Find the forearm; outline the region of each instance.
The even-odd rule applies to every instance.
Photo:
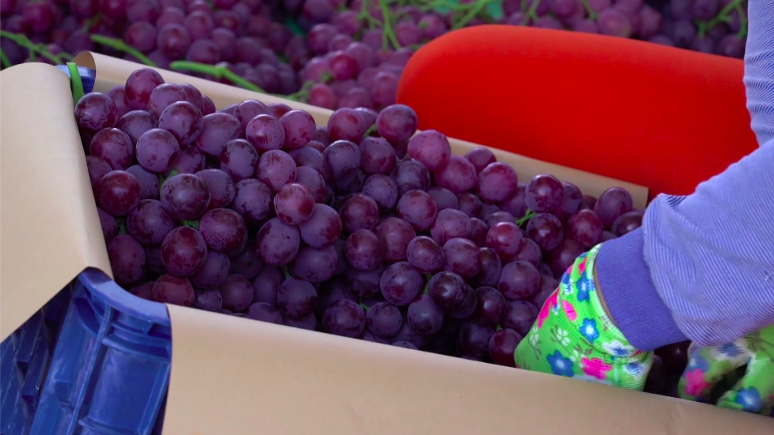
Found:
[[[769,142],[774,136],[774,2],[767,0],[748,0],[748,8],[749,28],[745,56],[745,74],[744,81],[746,89],[747,106],[752,118],[751,125],[760,145]]]

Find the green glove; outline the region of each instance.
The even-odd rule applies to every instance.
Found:
[[[734,342],[718,346],[702,348],[693,344],[689,347],[689,362],[679,382],[678,391],[681,398],[694,401],[709,402],[716,387],[723,387],[729,377],[734,377],[738,368],[746,366],[743,376],[721,395],[716,404],[721,407],[774,416],[771,411],[774,406],[774,324],[756,333],[748,335]]]
[[[573,265],[564,273],[559,287],[545,302],[533,327],[515,351],[515,363],[519,368],[564,376],[631,389],[642,390],[653,362],[653,353],[636,350],[628,341],[607,315],[599,297],[594,275],[594,264],[599,248],[599,244],[589,252],[578,257]]]

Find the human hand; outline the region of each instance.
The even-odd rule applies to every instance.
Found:
[[[689,362],[679,382],[678,389],[679,396],[684,399],[710,403],[712,397],[719,387],[723,387],[731,376],[736,375],[738,369],[745,368],[740,379],[730,379],[733,383],[729,389],[722,394],[715,404],[720,407],[770,415],[774,412],[774,324],[756,333],[747,335],[734,342],[712,347],[700,347],[693,344],[689,347]]]
[[[596,245],[590,252],[580,255],[563,276],[559,286],[545,302],[531,330],[518,346],[515,352],[515,363],[519,368],[564,376],[631,389],[642,390],[653,360],[653,352],[643,352],[634,348],[615,325],[608,314],[595,279],[594,266],[600,245]]]

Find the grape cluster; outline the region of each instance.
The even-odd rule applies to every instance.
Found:
[[[379,113],[367,108],[344,108],[334,111],[326,126],[318,127],[308,113],[279,104],[265,105],[252,99],[219,110],[193,86],[167,83],[152,69],[132,72],[126,83],[105,94],[88,93],[77,102],[74,114],[82,136],[89,173],[115,281],[137,297],[386,344],[512,366],[514,350],[530,328],[547,296],[559,285],[557,280],[578,255],[600,242],[625,234],[639,227],[644,213],[633,209],[631,195],[623,188],[610,188],[596,198],[583,194],[576,186],[545,174],[521,183],[513,167],[498,161],[488,148],[477,148],[462,156],[452,154],[449,141],[442,133],[431,130],[417,133],[417,115],[406,105],[389,105]]]
[[[394,104],[401,72],[412,55],[422,45],[454,29],[490,23],[572,30],[641,40],[727,56],[743,57],[747,31],[746,0],[535,0],[476,0],[456,2],[441,0],[139,0],[1,0],[0,58],[3,68],[22,62],[37,61],[60,64],[81,51],[90,50],[192,75],[241,86],[256,91],[280,95],[329,109],[368,107],[377,111]]]

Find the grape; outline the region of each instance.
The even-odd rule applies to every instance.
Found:
[[[221,208],[217,208],[208,211],[200,218],[199,230],[207,244],[207,247],[224,253],[230,255],[237,253],[247,241],[247,229],[243,218],[233,210]]]
[[[480,267],[478,274],[474,277],[474,281],[480,285],[485,286],[495,286],[500,278],[502,270],[502,261],[497,253],[489,248],[483,247],[479,249]]]
[[[457,194],[465,192],[473,188],[477,182],[477,174],[474,166],[468,160],[463,157],[454,155],[450,156],[447,164],[434,172],[435,181],[438,186],[448,189]]]
[[[338,213],[333,209],[327,205],[315,203],[310,217],[299,225],[300,238],[307,244],[312,247],[319,248],[331,245],[338,239],[342,232],[342,220]]]
[[[459,204],[457,197],[454,193],[447,189],[435,187],[431,187],[428,192],[435,202],[437,206],[439,212],[445,209],[457,209]]]
[[[239,120],[233,116],[222,112],[217,112],[202,117],[202,128],[201,132],[195,141],[196,146],[205,154],[219,157],[224,151],[228,142],[234,139],[238,139],[242,131]]]
[[[450,311],[457,309],[465,302],[467,285],[462,277],[452,272],[444,271],[436,274],[429,281],[427,287],[427,294],[441,310]]]
[[[351,287],[351,292],[356,296],[363,298],[376,296],[380,290],[380,280],[384,270],[380,264],[373,270],[363,271],[352,268],[346,269],[345,276]]]
[[[473,315],[472,320],[481,325],[489,327],[494,327],[498,325],[502,319],[506,306],[506,301],[500,292],[493,288],[488,286],[483,286],[476,290],[479,302]]]
[[[401,328],[403,323],[403,318],[399,309],[393,305],[386,302],[379,302],[369,308],[366,314],[366,328],[375,336],[381,338],[389,338],[397,334]]]
[[[668,380],[668,373],[662,360],[658,355],[654,355],[650,371],[648,373],[647,379],[643,391],[655,394],[661,393],[667,386]]]
[[[312,138],[316,128],[314,120],[307,112],[299,110],[291,110],[280,117],[279,122],[283,128],[285,138],[283,148],[290,150],[304,147]]]
[[[533,266],[538,267],[540,266],[542,258],[542,253],[539,246],[532,240],[527,238],[523,238],[521,242],[521,246],[519,251],[513,259],[530,262]]]
[[[102,208],[97,208],[101,227],[106,244],[109,244],[112,239],[117,235],[118,231],[118,227],[114,218],[106,212],[101,209]]]
[[[479,249],[474,243],[469,240],[462,238],[452,238],[443,245],[444,260],[445,258],[444,268],[465,278],[471,278],[479,272],[481,264]]]
[[[439,170],[446,166],[449,161],[451,154],[451,148],[446,136],[439,132],[434,130],[426,130],[416,135],[409,140],[408,145],[408,155],[424,164],[426,168],[432,171]]]
[[[361,158],[360,166],[363,171],[368,174],[389,174],[394,168],[397,161],[397,157],[394,148],[385,139],[378,138],[367,137],[361,141],[359,146]]]
[[[638,228],[642,225],[643,216],[642,212],[636,211],[632,211],[620,215],[613,223],[611,230],[616,236],[620,237]]]
[[[423,283],[421,275],[406,262],[401,261],[390,265],[384,272],[381,277],[379,285],[381,293],[386,300],[394,305],[401,306],[407,305],[417,297],[422,289]]]
[[[153,128],[143,133],[138,139],[136,143],[136,153],[138,163],[145,169],[152,172],[161,173],[167,171],[171,160],[175,158],[180,149],[178,141],[169,131],[158,128]]]
[[[338,254],[334,246],[328,246],[320,248],[315,248],[308,246],[303,246],[298,252],[293,261],[292,268],[293,274],[302,279],[314,283],[319,283],[327,280],[333,277],[338,268]]]
[[[524,337],[512,329],[505,328],[495,332],[491,337],[488,344],[489,354],[493,363],[511,367],[515,367],[514,356],[515,350],[519,343]]]
[[[139,165],[136,165],[126,168],[126,172],[133,174],[140,186],[140,199],[159,199],[159,178],[157,175],[147,171]]]
[[[132,164],[134,147],[129,136],[121,130],[117,128],[106,128],[97,132],[93,137],[90,144],[90,153],[91,155],[102,159],[109,164],[112,169],[121,170],[128,168]]]
[[[672,373],[678,374],[683,372],[688,362],[688,348],[689,342],[682,342],[678,343],[672,344],[656,349],[655,354],[660,357],[668,371]]]
[[[202,267],[196,273],[189,277],[190,281],[197,290],[203,290],[216,289],[222,285],[228,279],[231,263],[228,256],[223,253],[212,250],[208,250]],[[220,301],[220,306],[216,309],[208,310],[211,311],[216,311],[222,308],[222,298],[219,291],[216,295]]]
[[[363,308],[353,301],[343,299],[332,303],[325,310],[322,320],[322,324],[325,330],[332,334],[349,337],[359,337],[363,332],[365,327],[366,317]]]
[[[601,219],[594,211],[587,209],[583,209],[569,217],[565,229],[565,238],[576,241],[585,249],[590,249],[602,240],[603,226]]]
[[[478,189],[478,193],[482,200],[492,203],[502,202],[516,194],[518,185],[518,178],[516,173],[511,166],[500,162],[496,162],[488,165],[479,172]]]
[[[475,195],[471,193],[463,193],[458,196],[458,206],[459,210],[466,214],[470,217],[476,217],[480,214],[482,207],[482,203],[480,199]]]
[[[187,53],[192,41],[189,31],[184,27],[182,23],[169,23],[159,27],[156,40],[156,45],[160,51],[171,58],[181,58]]]
[[[471,286],[467,285],[464,287],[465,295],[463,302],[449,313],[452,318],[460,320],[469,318],[474,313],[478,303],[477,294]],[[456,332],[457,328],[452,331]]]
[[[115,126],[126,133],[130,137],[133,151],[134,147],[141,135],[151,129],[156,128],[157,124],[157,120],[149,113],[143,110],[133,110],[128,112],[119,118]]]
[[[248,307],[247,313],[247,317],[254,320],[277,324],[281,325],[283,322],[280,312],[274,307],[266,303],[256,302]]]
[[[425,166],[417,160],[413,159],[407,159],[398,163],[392,172],[391,177],[398,188],[401,195],[410,190],[428,190],[430,183],[430,175]]]
[[[429,335],[434,334],[441,329],[443,322],[443,313],[433,300],[429,295],[421,295],[418,299],[410,304],[407,311],[407,319],[409,324],[421,335]]]
[[[427,192],[419,190],[411,190],[402,195],[397,205],[396,211],[398,216],[411,224],[416,231],[422,231],[427,230],[436,219],[437,213],[437,207],[435,201]]]
[[[120,285],[127,286],[140,280],[143,275],[143,267],[146,260],[144,251],[141,245],[130,235],[117,235],[108,245],[108,255],[113,273],[114,280]]]
[[[606,9],[599,14],[597,22],[600,34],[627,38],[631,37],[633,33],[633,26],[626,14],[615,9]]]
[[[521,242],[523,238],[521,230],[513,222],[500,222],[490,228],[486,236],[486,246],[494,251],[504,260],[508,260],[517,255],[521,247]]]
[[[470,233],[466,238],[472,241],[476,244],[480,246],[485,246],[486,236],[489,230],[489,228],[487,224],[481,220],[476,218],[471,218],[470,221],[471,225],[471,229]]]
[[[246,124],[245,135],[246,139],[260,152],[265,152],[271,150],[277,150],[281,148],[285,141],[285,132],[282,125],[272,116],[263,114],[253,118]]]
[[[490,337],[496,332],[492,327],[483,326],[473,322],[467,321],[460,327],[459,334],[459,345],[460,349],[464,355],[478,359],[483,359],[488,354]]]
[[[219,312],[223,307],[223,303],[222,296],[218,290],[212,289],[211,290],[199,291],[196,292],[196,297],[193,306],[206,311]]]
[[[389,177],[383,174],[374,174],[366,179],[361,189],[362,193],[374,199],[380,211],[383,212],[392,209],[396,204],[398,197],[398,188],[395,182]]]
[[[347,238],[345,246],[345,255],[349,264],[356,269],[365,271],[374,269],[381,263],[383,255],[384,249],[379,239],[371,230],[365,229],[361,229],[354,232]],[[409,243],[409,252],[411,248]]]
[[[193,287],[188,279],[168,274],[163,274],[154,283],[152,291],[152,297],[154,301],[176,305],[187,306],[192,306],[195,301],[195,293]]]
[[[492,213],[485,218],[485,222],[488,227],[492,227],[500,223],[512,223],[516,221],[515,217],[511,214],[507,212],[501,211],[497,211]]]
[[[237,274],[231,274],[226,279],[218,288],[222,296],[223,303],[223,307],[234,312],[240,312],[245,310],[252,304],[253,296],[253,288],[249,280],[242,276]]]
[[[157,246],[161,244],[165,237],[175,226],[175,222],[165,211],[160,201],[151,199],[147,199],[139,202],[138,206],[132,211],[127,218],[126,223],[128,233],[136,240],[144,245],[151,246]]]
[[[97,185],[97,205],[112,216],[120,217],[128,215],[139,203],[140,199],[140,186],[137,180],[131,173],[120,170],[114,170],[106,174],[102,177]]]
[[[283,266],[289,264],[297,254],[300,246],[300,237],[297,227],[285,224],[277,218],[272,218],[261,227],[256,236],[257,248],[258,254],[265,263],[277,267]]]
[[[604,242],[617,238],[615,234],[609,231],[604,231],[602,234],[601,242]]]
[[[261,155],[255,171],[255,177],[271,188],[272,192],[276,193],[286,184],[295,182],[297,175],[297,168],[295,163],[290,155],[283,151],[275,149],[265,152]]]
[[[291,277],[287,277],[282,283],[277,293],[277,299],[278,307],[283,316],[290,318],[297,319],[305,317],[314,313],[318,298],[316,289],[309,282]]]
[[[180,84],[179,87],[184,90],[185,96],[185,100],[201,111],[203,108],[204,97],[199,90],[192,85],[188,84]]]
[[[204,127],[204,120],[202,116],[201,111],[192,104],[186,101],[179,101],[169,105],[160,115],[158,125],[159,127],[168,131],[176,138],[181,145],[191,145],[202,134]]]
[[[295,183],[291,183],[281,187],[274,198],[274,207],[276,215],[282,222],[292,225],[298,225],[308,220],[311,216],[313,212],[315,204],[315,200],[310,191],[305,186]]]
[[[594,211],[600,218],[605,228],[610,228],[618,217],[633,210],[632,204],[633,202],[631,195],[625,189],[618,187],[613,187],[604,191],[597,200],[594,206]]]
[[[540,275],[538,271],[532,264],[522,261],[514,261],[503,266],[500,278],[497,284],[497,288],[507,300],[528,300],[533,298],[538,292],[540,283]]]
[[[393,346],[405,348],[409,349],[418,350],[417,346],[414,344],[410,342],[404,341],[397,341],[391,344],[393,345]]]
[[[245,130],[251,120],[260,115],[265,115],[271,117],[269,108],[261,102],[256,100],[245,100],[235,106],[233,114],[240,122],[242,130]]]
[[[569,217],[579,210],[582,200],[582,194],[579,188],[573,184],[565,182],[563,182],[563,196],[561,201],[557,207],[551,212],[563,222],[566,222]]]
[[[279,271],[279,270],[271,266],[267,266],[253,279],[254,301],[265,303],[275,307],[277,304],[277,294],[283,281],[283,277]]]
[[[327,147],[323,152],[323,156],[327,165],[330,169],[330,175],[332,180],[342,180],[355,174],[361,163],[361,157],[359,148],[352,142],[345,140],[338,140]]]
[[[152,90],[149,96],[147,107],[148,112],[158,119],[164,110],[175,102],[186,101],[186,94],[182,87],[175,84],[165,83],[158,86]]]
[[[384,261],[389,262],[394,262],[406,260],[406,251],[409,243],[417,235],[409,223],[399,218],[393,217],[388,217],[377,225],[375,232],[385,248]]]
[[[581,203],[579,210],[585,210],[583,209],[593,210],[595,206],[596,202],[597,199],[595,197],[588,195],[583,195]]]
[[[146,300],[152,300],[152,289],[155,282],[147,282],[136,286],[130,289],[130,293],[134,294],[136,296]]]
[[[154,70],[149,68],[145,68],[134,71],[130,74],[125,84],[125,92],[131,108],[135,110],[146,110],[151,92],[159,85],[163,84],[164,81],[160,74]],[[127,14],[129,9],[127,4]]]
[[[465,158],[475,167],[477,173],[479,173],[486,167],[490,164],[496,162],[496,158],[490,149],[483,147],[477,147],[465,154]]]
[[[207,251],[207,246],[205,240],[199,231],[192,228],[183,226],[172,229],[165,237],[161,245],[161,256],[162,262],[167,271],[172,274],[185,277],[195,274],[204,264]]]
[[[287,326],[313,331],[317,329],[317,320],[313,312],[307,316],[298,319],[288,318],[283,319],[284,324]]]
[[[379,215],[378,205],[372,198],[366,195],[357,193],[352,195],[345,200],[341,207],[340,212],[344,230],[351,233],[361,229],[374,229],[378,223]]]
[[[269,187],[261,181],[254,179],[246,179],[238,182],[235,186],[236,192],[231,207],[233,209],[242,216],[246,223],[253,226],[263,221],[270,214],[271,210],[272,193]]]
[[[538,314],[538,308],[530,302],[524,301],[507,301],[501,324],[502,328],[509,328],[515,331],[521,335],[526,336],[531,328]]]
[[[177,174],[164,182],[161,191],[161,201],[165,209],[170,216],[176,219],[185,220],[195,219],[202,215],[207,209],[211,198],[210,188],[206,182],[201,178],[192,174]]]
[[[496,205],[492,204],[482,203],[481,206],[481,210],[478,216],[479,219],[485,220],[492,214],[502,210]]]
[[[220,168],[236,181],[240,181],[252,176],[259,158],[259,154],[249,142],[243,139],[235,139],[228,142],[224,151],[220,157]]]
[[[327,127],[330,137],[334,141],[360,142],[368,128],[365,118],[356,110],[349,108],[341,108],[333,113],[328,120]]]
[[[102,159],[95,156],[88,155],[86,156],[87,168],[92,188],[92,190],[96,193],[97,186],[102,177],[112,170],[111,166],[107,162]]]
[[[530,219],[526,229],[528,237],[535,241],[543,252],[549,252],[556,248],[563,239],[563,228],[558,218],[551,214],[547,213],[539,213]]]
[[[537,213],[543,213],[548,212],[554,209],[561,203],[563,196],[563,184],[557,179],[550,175],[538,175],[531,180],[527,185],[525,189],[525,203],[529,209]]]
[[[90,132],[95,132],[105,128],[110,128],[114,126],[118,118],[118,110],[112,98],[107,95],[96,92],[92,92],[87,94],[78,101],[75,107],[75,118],[79,127]]]
[[[324,202],[327,192],[325,181],[320,173],[310,167],[301,166],[297,168],[297,173],[296,182],[309,190],[313,198],[314,202],[320,203]]]
[[[574,262],[578,256],[585,252],[585,250],[581,244],[571,239],[566,239],[560,243],[560,245],[550,253],[547,263],[553,272],[554,277],[560,277]]]
[[[439,271],[444,266],[445,260],[444,254],[440,245],[434,239],[424,236],[418,236],[411,240],[407,247],[407,260],[410,265],[421,272],[426,273],[431,273]]]

